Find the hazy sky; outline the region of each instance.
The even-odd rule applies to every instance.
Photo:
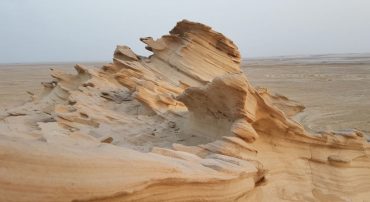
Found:
[[[27,62],[88,61],[110,61],[116,45],[121,44],[129,45],[136,53],[148,55],[138,37],[151,36],[157,38],[166,33],[181,19],[187,19],[204,23],[223,33],[234,41],[239,47],[244,57],[336,53],[349,53],[370,52],[370,1],[365,0],[219,0],[91,0],[0,0],[0,63]]]

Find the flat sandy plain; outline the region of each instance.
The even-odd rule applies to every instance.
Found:
[[[323,131],[328,130],[345,130],[351,128],[360,130],[369,135],[370,133],[370,54],[348,54],[346,55],[322,55],[299,57],[259,58],[246,61],[243,66],[249,80],[256,86],[266,87],[272,91],[286,96],[303,104],[307,108],[295,118],[309,130]]]
[[[288,57],[262,58],[247,59],[243,64],[242,67],[250,82],[255,86],[266,87],[273,93],[277,93],[286,96],[303,104],[306,108],[305,111],[294,118],[304,125],[307,129],[319,131],[326,130],[343,130],[351,128],[358,129],[369,135],[370,133],[370,54],[348,54],[346,55],[323,55]],[[73,72],[73,67],[75,63],[60,63],[58,64],[4,64],[0,65],[0,108],[8,108],[14,105],[18,105],[30,99],[27,91],[37,93],[41,88],[40,82],[51,80],[49,68],[56,68],[69,72]],[[105,63],[79,63],[98,68]]]

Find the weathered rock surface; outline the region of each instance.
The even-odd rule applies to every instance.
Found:
[[[97,69],[76,65],[76,76],[52,70],[53,81],[43,83],[44,91],[39,95],[33,95],[33,102],[0,112],[0,201],[367,201],[370,197],[370,173],[369,144],[360,131],[330,132],[311,134],[290,118],[305,108],[283,96],[270,94],[264,89],[256,89],[250,85],[240,67],[240,53],[232,41],[205,25],[184,20],[178,23],[170,33],[157,40],[148,37],[141,39],[153,53],[150,57],[137,56],[128,46],[118,46],[114,54],[113,62]]]

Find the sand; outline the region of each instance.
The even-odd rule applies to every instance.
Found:
[[[35,63],[31,64],[0,64],[0,107],[9,106],[20,104],[30,100],[29,92],[36,94],[42,90],[41,86],[41,82],[49,81],[51,78],[50,73],[50,69],[55,68],[65,71],[70,73],[74,71],[73,67],[77,62],[69,63],[43,63],[39,64]],[[94,63],[88,62],[83,62],[83,64],[94,66],[101,66],[105,62],[98,62]]]
[[[97,67],[79,64],[75,65],[73,72],[69,64],[62,65],[65,71],[54,69],[50,72],[52,79],[42,80],[46,74],[46,68],[8,66],[0,76],[9,79],[9,74],[19,75],[18,81],[25,81],[22,86],[11,85],[15,78],[8,80],[8,87],[4,87],[7,97],[1,100],[4,109],[0,109],[0,201],[210,201],[214,202],[235,201],[363,201],[370,198],[370,146],[367,136],[359,130],[367,131],[368,109],[368,57],[350,56],[327,56],[250,60],[244,63],[237,46],[227,37],[204,24],[184,20],[179,22],[169,33],[156,40],[150,37],[140,39],[153,54],[149,58],[136,55],[128,46],[120,45],[115,48],[112,62]],[[41,79],[43,88],[31,96],[31,101],[20,103],[27,98],[25,94],[19,96],[23,90],[37,91],[37,84]],[[351,129],[354,125],[361,130]]]
[[[309,56],[253,59],[246,61],[243,67],[249,79],[254,85],[266,87],[272,91],[286,96],[303,104],[307,108],[296,119],[309,129],[318,130],[343,130],[351,128],[356,128],[370,135],[370,54],[344,54],[342,55],[327,55]]]

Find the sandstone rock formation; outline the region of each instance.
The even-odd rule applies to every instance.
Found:
[[[357,131],[309,133],[298,123],[290,119],[305,108],[283,96],[270,94],[264,89],[255,89],[247,80],[240,68],[240,53],[232,41],[205,25],[184,20],[176,24],[169,34],[155,40],[149,37],[141,39],[153,53],[149,58],[136,55],[128,46],[118,46],[114,54],[113,62],[98,69],[76,64],[76,76],[52,70],[53,81],[43,83],[44,91],[39,95],[34,95],[32,102],[0,112],[0,201],[304,201],[365,201],[370,199],[370,173],[369,144],[363,134]]]

